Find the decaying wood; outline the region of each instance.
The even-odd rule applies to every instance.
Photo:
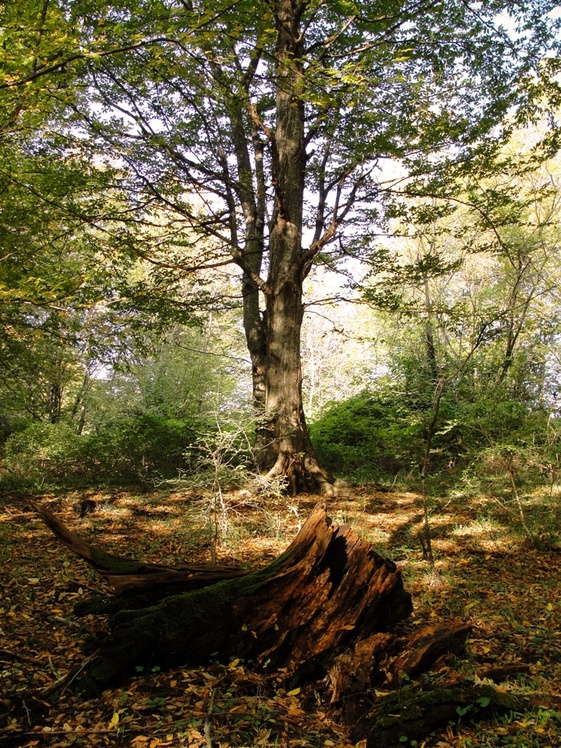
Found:
[[[351,740],[358,742],[365,739],[367,748],[393,748],[400,745],[410,745],[411,741],[421,739],[438,727],[447,724],[451,719],[455,724],[462,718],[465,722],[477,719],[483,719],[494,714],[527,709],[528,702],[525,697],[497,690],[487,685],[476,685],[464,683],[460,685],[422,690],[410,687],[389,694],[379,699],[370,713],[357,723],[351,734]]]
[[[414,686],[409,679],[426,671],[446,653],[460,652],[472,627],[461,622],[427,626],[411,635],[401,635],[395,626],[408,617],[412,609],[410,595],[404,590],[400,572],[392,562],[381,557],[350,528],[333,525],[322,508],[316,508],[286,551],[266,567],[252,572],[196,566],[175,567],[147,564],[109,555],[82,540],[44,507],[35,507],[56,536],[109,580],[117,593],[136,593],[108,603],[110,633],[82,672],[72,674],[80,690],[92,696],[139,665],[179,666],[204,664],[213,656],[226,659],[230,656],[243,657],[269,670],[282,668],[289,682],[307,684],[325,697],[333,716],[354,727],[352,740],[366,740],[368,748],[385,748],[422,738],[438,726],[463,714],[465,720],[494,711],[526,708],[529,700],[496,691],[490,686],[462,682],[428,690]],[[151,585],[169,585],[171,578],[185,590],[156,602],[141,593]],[[390,692],[385,698],[379,695],[384,689]]]
[[[402,653],[392,664],[387,683],[391,687],[399,687],[403,682],[404,676],[410,676],[425,671],[444,654],[451,653],[458,654],[464,650],[466,640],[472,630],[472,625],[460,622],[426,626],[410,638]]]
[[[32,505],[56,537],[74,553],[83,559],[108,581],[117,595],[153,590],[158,587],[171,587],[176,586],[182,590],[191,590],[214,584],[219,581],[242,576],[248,572],[231,566],[189,565],[166,565],[150,564],[110,554],[90,544],[71,530],[43,504],[35,503]]]
[[[374,553],[369,545],[349,529],[333,526],[322,509],[318,509],[311,516],[286,552],[268,566],[243,577],[224,581],[203,589],[167,598],[160,604],[141,610],[120,612],[111,619],[111,633],[102,646],[98,664],[92,668],[84,688],[95,691],[114,681],[121,673],[146,662],[163,665],[206,662],[214,652],[219,657],[240,656],[271,668],[283,667],[288,675],[309,661],[316,661],[333,650],[357,638],[365,638],[407,617],[411,610],[410,596],[404,591],[400,574],[395,565]]]
[[[513,663],[495,667],[490,667],[477,671],[477,677],[481,680],[487,679],[492,680],[498,683],[505,680],[510,677],[522,673],[530,673],[530,665],[525,663]]]
[[[322,508],[316,508],[285,553],[265,568],[189,592],[167,597],[159,604],[133,610],[121,610],[110,619],[111,634],[102,645],[99,660],[90,670],[89,690],[102,688],[117,679],[121,673],[147,662],[163,665],[204,662],[213,654],[242,656],[269,667],[283,667],[289,675],[311,661],[318,661],[327,654],[386,630],[409,615],[411,608],[410,595],[404,590],[401,575],[394,564],[375,553],[370,545],[349,528],[333,525]],[[49,512],[36,507],[51,529],[71,549],[102,572],[116,563],[119,570],[117,576],[167,573],[171,569],[116,558],[94,548],[69,530]]]
[[[390,689],[399,688],[403,683],[406,676],[414,676],[418,673],[426,672],[444,655],[450,653],[461,654],[472,626],[459,622],[425,626],[412,636],[400,637],[390,633],[378,633],[366,639],[358,641],[335,658],[328,670],[328,677],[331,689],[331,704],[339,704],[339,718],[344,724],[353,725],[369,706],[369,701],[363,696],[371,687]]]

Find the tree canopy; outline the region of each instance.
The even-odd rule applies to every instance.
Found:
[[[81,1],[65,4],[27,2],[21,19],[8,11],[4,28],[5,68],[0,84],[10,112],[2,127],[6,133],[27,123],[36,140],[56,129],[59,159],[76,153],[93,165],[102,182],[95,226],[109,245],[150,263],[160,291],[187,282],[198,290],[195,301],[209,300],[208,277],[231,263],[240,270],[245,334],[253,369],[253,399],[258,424],[256,445],[262,470],[287,477],[294,491],[333,482],[315,461],[302,406],[300,340],[303,311],[303,284],[315,263],[336,268],[354,258],[378,257],[374,240],[405,195],[446,201],[464,178],[476,187],[499,164],[502,146],[514,128],[553,111],[559,99],[555,3],[534,0],[430,3],[423,0],[376,2],[305,2],[301,0],[206,2],[148,0],[102,3]],[[545,139],[548,150],[555,147],[555,135]],[[64,197],[77,192],[68,184]]]

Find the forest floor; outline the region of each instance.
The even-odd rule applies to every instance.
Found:
[[[221,748],[258,746],[351,747],[346,729],[331,721],[322,703],[310,703],[298,689],[286,692],[281,673],[257,673],[245,662],[215,663],[205,668],[142,672],[96,699],[85,701],[67,684],[55,699],[48,687],[85,659],[81,647],[86,634],[101,630],[105,622],[98,616],[79,619],[72,614],[75,601],[104,590],[104,581],[82,561],[74,557],[57,541],[30,506],[31,497],[0,497],[0,735],[0,746],[104,746]],[[474,626],[465,657],[448,661],[443,670],[479,680],[478,673],[489,667],[526,664],[527,671],[495,685],[522,694],[535,693],[561,695],[561,547],[557,534],[561,525],[561,495],[552,490],[523,498],[527,525],[539,529],[541,549],[531,548],[518,527],[513,507],[488,497],[432,501],[431,522],[436,563],[433,573],[424,559],[418,538],[423,518],[421,497],[413,493],[385,492],[362,486],[328,503],[328,514],[339,524],[349,523],[379,551],[398,563],[414,602],[413,626],[435,621],[464,620]],[[114,553],[161,563],[235,561],[251,568],[267,563],[284,549],[314,507],[315,496],[255,498],[242,490],[215,494],[199,489],[141,493],[122,490],[41,495],[33,498],[46,503],[69,526],[95,545]],[[561,714],[545,707],[468,726],[461,719],[420,743],[419,747],[517,746],[523,748],[561,746]],[[85,497],[95,500],[98,510],[80,519],[72,505]]]

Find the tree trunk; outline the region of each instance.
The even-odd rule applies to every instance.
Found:
[[[270,263],[266,297],[267,351],[266,388],[266,429],[270,436],[263,461],[269,477],[284,476],[288,481],[291,493],[320,489],[323,493],[331,493],[332,478],[318,465],[308,433],[302,401],[301,334],[303,315],[302,286],[305,274],[303,261],[302,230],[306,158],[304,134],[304,119],[302,49],[300,18],[304,6],[301,0],[278,0],[275,17],[277,32],[275,68],[277,85],[276,100],[277,123],[273,141],[273,182],[275,186],[275,206],[270,238]]]
[[[252,124],[252,135],[254,162],[253,166],[250,155],[250,141],[247,119],[243,105],[248,93],[242,84],[241,90],[234,91],[226,87],[226,99],[224,103],[229,115],[231,133],[237,165],[237,192],[241,202],[245,229],[245,241],[240,249],[235,200],[229,177],[227,153],[222,154],[223,168],[226,181],[230,214],[232,243],[241,254],[243,271],[242,280],[243,320],[245,337],[252,365],[252,397],[256,423],[255,451],[259,467],[265,468],[264,457],[269,439],[263,421],[266,405],[266,364],[267,360],[266,325],[260,310],[260,290],[257,280],[261,272],[265,247],[264,242],[266,195],[264,176],[263,155],[264,145]],[[222,81],[222,71],[218,65],[214,65],[216,79]]]

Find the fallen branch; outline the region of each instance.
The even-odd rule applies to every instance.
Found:
[[[44,666],[46,663],[34,657],[16,651],[3,648],[0,648],[0,657],[4,656],[8,657],[12,659],[16,659],[33,664]]]
[[[458,685],[424,690],[411,685],[389,694],[376,701],[372,710],[366,717],[359,721],[351,733],[351,741],[356,742],[366,739],[366,748],[394,748],[400,745],[410,745],[412,741],[421,739],[437,728],[446,724],[451,720],[468,722],[512,711],[526,711],[529,707],[529,701],[527,697],[497,690],[490,686],[464,683]]]
[[[34,509],[53,533],[64,545],[98,571],[111,585],[117,595],[136,592],[153,590],[159,588],[176,588],[175,591],[197,589],[214,584],[219,581],[243,576],[248,572],[231,566],[203,565],[164,565],[152,564],[110,554],[90,544],[71,530],[43,504],[31,503]]]
[[[530,664],[518,663],[514,663],[507,665],[492,667],[477,671],[476,675],[481,680],[488,679],[496,682],[500,682],[507,679],[508,677],[522,673],[529,673],[531,668]]]
[[[99,655],[99,649],[91,655],[87,657],[78,665],[70,669],[66,674],[42,689],[38,691],[38,694],[43,697],[47,696],[56,691],[64,685],[61,694],[66,690],[85,668]]]

